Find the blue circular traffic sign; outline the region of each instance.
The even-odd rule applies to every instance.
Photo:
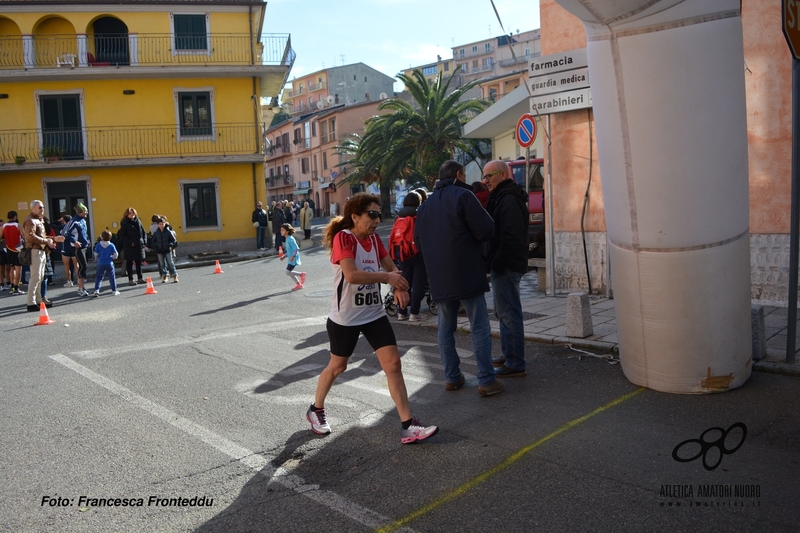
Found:
[[[532,115],[526,113],[521,116],[516,127],[516,138],[519,145],[524,148],[530,147],[536,139],[537,131],[536,121]]]

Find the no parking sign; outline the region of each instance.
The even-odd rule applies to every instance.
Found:
[[[534,143],[537,133],[536,121],[532,115],[526,113],[521,116],[516,127],[516,139],[519,145],[523,148],[528,148]]]

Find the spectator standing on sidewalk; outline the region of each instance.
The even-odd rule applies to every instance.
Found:
[[[125,211],[122,219],[120,223],[120,229],[118,233],[118,237],[121,241],[124,257],[126,261],[126,269],[129,281],[129,285],[143,284],[145,281],[142,276],[142,263],[145,257],[145,253],[146,233],[138,216],[137,212],[133,207],[129,207]],[[133,280],[133,271],[134,263],[136,268],[137,282]]]
[[[46,297],[48,287],[52,282],[54,271],[53,256],[58,253],[60,253],[60,243],[54,239],[56,244],[55,248],[51,249],[46,259],[45,272],[40,284],[40,290],[43,301],[48,301]],[[51,226],[49,219],[45,216],[42,218],[45,229],[45,235],[48,237],[53,238],[57,236],[57,234]]]
[[[299,218],[300,228],[304,231],[304,240],[310,240],[311,236],[312,223],[313,215],[313,211],[307,200],[303,205],[304,206],[300,209]]]
[[[418,250],[415,255],[400,260],[400,268],[403,272],[403,276],[411,286],[409,307],[405,308],[398,306],[397,318],[401,321],[408,320],[414,322],[427,321],[427,317],[420,314],[420,306],[425,294],[428,282],[424,259]],[[403,201],[403,207],[398,213],[398,217],[392,230],[392,237],[390,237],[390,247],[398,223],[402,218],[409,217],[415,220],[417,215],[417,211],[421,203],[421,196],[412,190],[406,196]],[[390,254],[395,254],[396,258],[399,254],[390,250]],[[411,249],[410,244],[406,248]]]
[[[22,269],[19,260],[19,249],[21,242],[21,234],[18,219],[18,213],[15,211],[9,211],[7,215],[8,220],[3,226],[3,232],[6,248],[6,261],[9,268],[10,274],[9,280],[10,284],[10,295],[16,295],[24,294],[18,289],[21,283]]]
[[[286,199],[283,204],[283,212],[285,220],[284,222],[291,224],[294,222],[294,215],[292,203]]]
[[[74,286],[73,279],[73,272],[75,273],[74,278],[77,283],[77,261],[75,257],[75,250],[67,238],[61,245],[61,257],[65,272],[66,281],[63,287],[70,287]],[[61,235],[67,237],[69,224],[72,218],[69,214],[63,214],[59,220],[62,226],[60,232]]]
[[[10,270],[7,261],[7,256],[4,237],[2,233],[2,224],[5,222],[0,219],[0,291],[10,290]]]
[[[464,167],[453,159],[442,164],[434,191],[418,209],[415,230],[415,242],[425,261],[432,299],[439,304],[438,325],[438,345],[443,364],[447,391],[453,391],[463,386],[465,379],[460,370],[460,360],[455,348],[455,334],[459,306],[463,305],[469,319],[472,345],[478,368],[478,393],[482,396],[490,396],[502,392],[503,384],[496,376],[491,361],[492,339],[485,295],[489,288],[486,278],[483,244],[494,236],[494,222],[467,185]]]
[[[45,274],[47,257],[51,249],[55,248],[57,242],[63,241],[65,237],[47,237],[43,220],[44,212],[44,203],[39,200],[32,200],[30,213],[23,223],[22,234],[26,247],[31,249],[30,279],[28,284],[27,305],[27,311],[38,311],[42,302],[48,307],[52,307],[52,302],[44,299],[41,293],[41,282]]]
[[[78,267],[77,277],[78,287],[77,295],[82,296],[87,296],[90,294],[85,289],[85,281],[87,273],[87,264],[86,251],[90,244],[87,233],[85,218],[88,213],[87,207],[83,203],[79,203],[73,208],[76,214],[71,220],[66,230],[66,243],[73,248]]]
[[[520,280],[527,271],[528,245],[528,217],[527,196],[524,190],[514,181],[506,163],[495,159],[485,165],[483,179],[490,192],[487,205],[487,210],[495,222],[495,237],[486,244],[487,271],[490,275],[495,315],[499,320],[502,357],[492,361],[493,366],[499,367],[496,372],[499,377],[524,377],[526,372],[524,330],[520,291]]]
[[[173,276],[173,283],[179,282],[172,251],[177,244],[176,234],[167,225],[167,221],[165,217],[160,217],[156,230],[151,236],[150,247],[155,251],[157,256],[162,283],[167,283],[168,279],[168,274]]]
[[[256,202],[256,209],[252,212],[251,220],[256,231],[257,248],[260,252],[266,250],[265,243],[265,237],[266,237],[269,215],[263,208],[263,204],[260,202]]]
[[[278,250],[283,244],[283,238],[280,229],[282,225],[286,222],[284,213],[282,208],[283,206],[281,201],[275,207],[273,211],[272,222],[272,229],[275,236],[275,249]]]

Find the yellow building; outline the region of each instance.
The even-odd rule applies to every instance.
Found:
[[[51,219],[83,202],[89,207],[88,223],[93,240],[105,227],[114,232],[127,206],[136,208],[147,227],[154,212],[167,216],[180,241],[202,249],[205,243],[253,238],[250,213],[256,200],[266,200],[260,98],[276,100],[289,75],[294,58],[288,35],[262,35],[267,3],[260,0],[184,0],[172,2],[116,1],[107,5],[94,2],[59,3],[40,1],[5,0],[0,5],[0,217],[14,209],[24,216],[32,199],[43,199]]]

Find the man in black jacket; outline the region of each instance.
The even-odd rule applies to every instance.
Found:
[[[283,242],[283,238],[280,232],[281,225],[285,223],[285,221],[282,202],[279,202],[275,208],[273,212],[272,219],[272,227],[273,233],[275,237],[275,249],[277,250],[281,247]]]
[[[415,242],[424,259],[429,281],[431,298],[439,304],[438,325],[438,345],[445,371],[446,391],[458,390],[466,381],[460,370],[460,360],[455,348],[455,333],[459,308],[462,304],[467,313],[470,324],[472,345],[478,368],[478,394],[488,396],[502,392],[503,384],[496,376],[491,361],[492,340],[485,295],[488,291],[482,245],[494,236],[494,223],[466,183],[465,167],[453,160],[444,163],[439,170],[439,179],[432,194],[418,209],[415,230]]]
[[[256,208],[252,214],[251,218],[257,233],[257,249],[261,251],[266,250],[267,245],[265,241],[268,234],[268,227],[269,217],[267,211],[264,210],[261,202],[256,202]],[[271,247],[271,241],[268,246]]]
[[[507,377],[524,377],[526,368],[525,355],[524,330],[520,294],[520,280],[527,270],[528,244],[528,210],[526,193],[513,179],[506,163],[495,159],[485,165],[483,178],[490,192],[487,208],[495,223],[495,238],[487,244],[487,269],[490,273],[495,315],[499,320],[502,357],[491,362],[497,367],[497,375]]]

